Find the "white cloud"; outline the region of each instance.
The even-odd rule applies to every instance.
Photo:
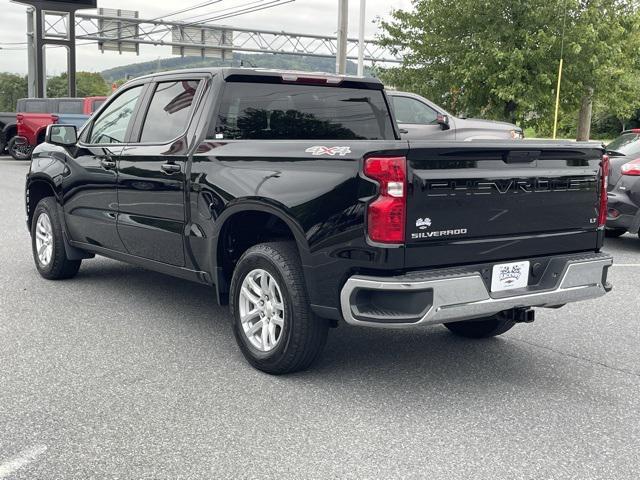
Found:
[[[278,7],[223,20],[225,24],[232,26],[272,30],[284,30],[296,33],[307,33],[335,35],[337,23],[337,0],[298,0],[294,2]],[[27,73],[27,57],[26,50],[11,50],[15,48],[24,48],[24,45],[9,45],[10,42],[26,42],[26,10],[24,6],[8,2],[2,2],[2,19],[3,27],[0,33],[0,71]],[[96,45],[77,47],[77,70],[100,71],[107,68],[171,56],[170,47],[141,46],[141,54],[99,53]],[[153,0],[99,0],[97,5],[107,8],[133,9],[138,10],[142,18],[154,18],[180,9],[181,2],[172,2]],[[391,10],[395,8],[410,9],[411,0],[367,0],[366,38],[373,38],[377,32],[377,27],[373,20],[377,17],[388,17]],[[66,50],[57,48],[47,50],[47,70],[49,74],[57,74],[66,70]],[[184,13],[170,19],[185,18],[190,15],[210,12],[246,3],[250,0],[222,0],[218,3],[191,13]],[[349,0],[349,36],[357,36],[359,8],[359,0]],[[184,6],[200,4],[202,0],[191,0]]]

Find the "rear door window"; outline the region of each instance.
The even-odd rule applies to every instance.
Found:
[[[143,143],[168,142],[176,138],[185,132],[189,122],[190,114],[199,82],[198,80],[180,80],[169,82],[161,82],[157,84],[153,97],[149,106],[142,130],[140,140]]]
[[[351,140],[362,139],[374,140],[381,139],[393,139],[394,135],[390,115],[381,90],[375,90],[308,85],[230,82],[225,85],[218,117],[213,123],[214,127],[209,133],[210,138],[223,139],[297,139],[304,140],[317,139]]]
[[[56,113],[71,114],[83,114],[83,106],[82,101],[64,101],[59,101],[58,112]]]
[[[47,100],[26,100],[24,103],[24,112],[29,113],[49,113],[48,110]]]

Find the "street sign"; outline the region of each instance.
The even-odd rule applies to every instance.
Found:
[[[228,29],[213,28],[208,26],[190,26],[174,25],[172,28],[172,41],[174,44],[172,48],[173,55],[210,57],[222,59],[231,58],[233,46],[233,31]]]
[[[98,8],[98,14],[100,17],[98,23],[98,30],[104,40],[98,42],[98,47],[102,52],[107,51],[130,52],[139,54],[139,44],[137,43],[122,41],[124,40],[137,39],[139,34],[139,22],[135,21],[127,21],[127,19],[138,19],[139,15],[138,11],[133,11],[117,9]]]

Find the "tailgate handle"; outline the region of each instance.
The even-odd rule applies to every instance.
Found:
[[[504,160],[507,163],[529,163],[535,161],[539,159],[542,151],[536,150],[537,151],[519,150],[509,151]]]

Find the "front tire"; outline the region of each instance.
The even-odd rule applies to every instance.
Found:
[[[306,369],[318,358],[326,342],[328,330],[328,323],[314,315],[310,308],[301,263],[294,242],[274,242],[256,245],[247,250],[239,260],[234,271],[230,289],[231,309],[233,317],[233,331],[240,349],[249,363],[257,369],[270,374],[284,374]]]
[[[445,323],[444,326],[457,336],[476,339],[494,337],[502,334],[511,329],[516,324],[513,321],[500,318],[498,315],[484,319]]]
[[[31,227],[32,251],[37,270],[43,278],[54,280],[71,278],[76,275],[81,265],[81,260],[69,260],[66,255],[62,226],[58,213],[58,207],[54,197],[46,197],[39,202],[35,209]]]

